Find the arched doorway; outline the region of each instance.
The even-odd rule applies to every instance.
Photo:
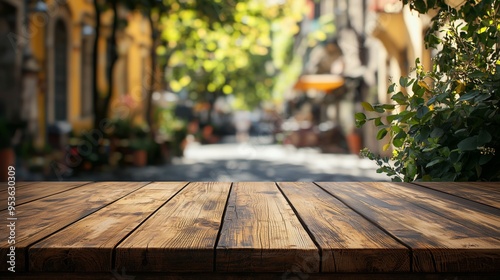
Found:
[[[68,91],[68,43],[67,28],[65,24],[62,20],[58,20],[55,25],[54,44],[54,115],[54,121],[67,121]]]

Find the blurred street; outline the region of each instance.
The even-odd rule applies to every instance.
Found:
[[[361,126],[364,101],[373,104],[395,103],[386,93],[392,78],[408,75],[408,66],[419,58],[423,65],[431,65],[432,51],[422,48],[423,36],[429,28],[430,17],[405,12],[401,1],[393,0],[304,0],[282,1],[259,0],[181,1],[106,1],[0,0],[0,152],[0,171],[14,165],[19,180],[82,180],[291,181],[362,181],[387,180],[386,176],[377,174],[375,163],[357,157],[363,148],[383,157],[391,155],[391,149],[382,149],[378,128]],[[7,172],[1,172],[0,182],[8,180]]]
[[[132,181],[388,181],[385,175],[376,173],[376,164],[366,159],[360,159],[357,155],[343,154],[322,154],[317,149],[309,148],[298,148],[267,143],[271,142],[264,137],[252,137],[248,143],[233,143],[232,139],[223,139],[225,143],[208,145],[202,145],[195,143],[187,147],[184,158],[174,158],[169,165],[138,167],[128,167],[109,172],[82,173],[67,179],[77,181],[81,180],[104,181],[109,180]]]

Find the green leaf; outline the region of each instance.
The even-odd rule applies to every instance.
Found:
[[[397,105],[391,104],[385,104],[381,105],[382,108],[386,110],[394,110],[396,106]]]
[[[375,111],[372,105],[367,102],[362,102],[361,104],[364,109],[369,112],[371,112]]]
[[[479,97],[480,92],[476,90],[474,91],[472,91],[462,95],[459,99],[459,101],[466,101],[476,98],[478,95]]]
[[[429,112],[429,108],[426,106],[420,106],[422,107],[418,108],[417,113],[417,118],[421,119],[422,118]]]
[[[463,140],[458,143],[458,148],[463,151],[469,151],[476,150],[478,146],[478,136],[471,136],[473,137],[469,137]]]
[[[387,116],[387,120],[390,124],[391,123],[399,117],[399,115],[397,114],[395,115],[391,115]]]
[[[355,114],[355,119],[358,121],[362,121],[366,120],[366,115],[363,113],[359,112]]]
[[[386,136],[388,132],[386,128],[382,128],[384,129],[380,129],[377,134],[376,138],[378,139],[376,140],[380,140],[382,139]]]
[[[402,123],[408,122],[411,119],[416,115],[416,112],[406,111],[402,112],[400,114],[402,117],[400,121]]]
[[[490,133],[485,130],[481,130],[478,136],[477,144],[478,146],[482,146],[488,143],[492,140],[492,137]]]
[[[478,163],[481,165],[483,165],[487,163],[492,159],[493,159],[494,155],[481,155]]]
[[[388,88],[388,89],[387,93],[389,94],[394,92],[395,90],[396,84],[395,83],[391,84]]]
[[[376,105],[374,106],[373,107],[375,112],[379,113],[383,113],[385,112],[385,108],[384,110],[383,105]]]
[[[413,180],[416,175],[418,170],[416,165],[412,163],[410,163],[407,167],[407,176],[409,180]]]
[[[480,79],[484,79],[484,78],[486,75],[486,73],[479,71],[474,71],[474,72],[469,74],[468,77],[471,78]]]
[[[406,138],[407,135],[406,134],[404,131],[400,131],[394,138],[392,142],[393,142],[393,145],[398,148],[402,147]]]
[[[435,46],[439,44],[441,41],[442,40],[438,38],[438,37],[433,34],[432,33],[429,37],[428,42],[431,46]]]
[[[444,161],[444,159],[443,158],[440,158],[436,159],[430,162],[426,165],[426,168],[432,167],[433,166]]]
[[[431,132],[430,136],[433,138],[439,138],[443,136],[444,134],[444,130],[440,128],[436,128]]]
[[[427,10],[426,2],[423,0],[414,0],[412,3],[414,8],[420,13],[425,14]]]
[[[382,126],[385,124],[381,121],[381,117],[377,117],[379,118],[375,118],[374,121],[375,125],[378,126]]]
[[[437,98],[437,96],[435,96],[431,97],[427,102],[426,105],[429,106],[433,104],[435,102]]]
[[[474,100],[474,101],[478,103],[486,100],[490,98],[491,96],[490,94],[486,93],[482,93],[478,95]]]
[[[456,130],[454,133],[456,136],[461,137],[465,137],[467,135],[468,131],[466,128],[461,128],[463,129]]]
[[[403,94],[404,93],[400,92],[397,93],[390,98],[395,101],[400,105],[407,105],[408,97]]]
[[[397,125],[393,125],[389,128],[395,133],[398,133],[403,130]]]
[[[397,177],[392,178],[391,181],[394,182],[402,182],[401,178],[400,178],[396,176]]]
[[[402,87],[407,87],[408,85],[408,78],[406,77],[402,77],[404,76],[400,77],[400,78],[399,82]]]
[[[451,163],[458,163],[460,161],[461,157],[460,153],[456,150],[455,150],[451,152],[449,158]]]
[[[426,89],[425,88],[420,86],[420,85],[417,84],[419,83],[414,83],[412,87],[413,92],[415,96],[422,97],[423,95],[426,91]],[[424,103],[422,102],[424,101],[420,102],[420,103]]]
[[[433,151],[437,148],[435,147],[429,147],[424,149],[421,151],[425,153]]]

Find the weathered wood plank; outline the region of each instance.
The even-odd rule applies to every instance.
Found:
[[[460,197],[478,202],[498,208],[500,208],[500,183],[482,183],[466,182],[468,183],[448,182],[444,183],[440,182],[418,182],[416,184]]]
[[[374,183],[317,183],[330,193],[387,231],[412,248],[413,260],[413,270],[419,272],[500,272],[500,240],[489,235],[471,229],[466,226],[443,217],[433,212],[408,202],[401,198],[382,191],[374,187]],[[386,182],[385,186],[392,186]]]
[[[305,273],[318,272],[320,261],[318,249],[300,223],[292,209],[274,183],[234,183],[228,204],[216,251],[216,272],[272,272],[301,271]]]
[[[329,194],[312,183],[277,183],[281,189],[322,250],[322,272],[410,272],[410,253],[408,248],[401,244],[377,227]]]
[[[30,271],[39,272],[57,271],[62,272],[66,271],[95,272],[108,272],[112,270],[112,252],[116,245],[150,215],[167,201],[188,183],[182,182],[164,182],[150,184],[103,208],[91,215],[84,218],[44,240],[35,244],[29,248]]]
[[[68,225],[96,211],[110,203],[144,186],[147,183],[135,182],[103,182],[90,184],[51,196],[16,207],[16,216],[17,220],[15,225],[16,239],[16,271],[24,271],[26,264],[25,262],[26,250],[28,246],[54,233]],[[0,244],[0,255],[6,256],[10,249],[6,241]],[[10,232],[2,230],[0,233],[0,240],[7,240]],[[1,219],[5,221],[8,216],[7,209],[0,212]],[[8,263],[4,262],[0,262],[0,270],[7,270]]]
[[[39,182],[29,181],[15,181],[15,187],[18,188],[24,187],[31,184],[37,183]],[[0,192],[5,191],[6,191],[9,185],[8,182],[0,182]]]
[[[29,187],[21,188],[16,187],[15,194],[15,204],[18,206],[22,204],[52,195],[60,193],[83,185],[89,182],[37,182],[29,185]],[[0,211],[7,209],[7,201],[9,193],[7,192],[0,192]]]
[[[445,218],[465,226],[472,230],[479,232],[485,236],[496,238],[500,240],[500,209],[481,204],[465,199],[423,187],[412,184],[402,183],[370,183],[371,187],[382,192],[386,192],[395,198],[399,198],[403,201],[408,204],[414,205],[427,210]]]
[[[145,280],[156,280],[160,279],[167,280],[268,280],[284,279],[289,280],[300,280],[304,279],[311,280],[403,280],[401,279],[411,280],[498,280],[498,274],[492,273],[387,273],[302,273],[298,272],[258,273],[222,273],[218,272],[208,273],[168,273],[162,272],[152,273],[148,272],[134,273],[126,271],[119,271],[113,270],[112,272],[90,273],[59,273],[53,272],[39,273],[10,273],[0,272],[0,279],[5,280],[49,280],[60,279],[83,280],[132,280],[136,279]]]
[[[213,272],[214,249],[228,195],[231,187],[230,183],[207,183],[191,183],[162,207],[120,244],[116,247],[116,266],[120,272],[123,267],[128,271],[175,272]]]

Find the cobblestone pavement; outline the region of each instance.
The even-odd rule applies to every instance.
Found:
[[[209,145],[192,144],[186,149],[184,158],[174,158],[171,164],[158,166],[150,166],[141,168],[131,167],[104,173],[81,174],[70,178],[70,180],[85,180],[100,181],[113,180],[126,181],[130,180],[135,181],[388,181],[388,177],[383,174],[377,174],[375,162],[365,159],[360,159],[357,155],[337,154],[324,154],[315,149],[309,148],[297,149],[293,147],[271,144],[264,144],[260,141],[253,139],[247,143],[229,143]]]

